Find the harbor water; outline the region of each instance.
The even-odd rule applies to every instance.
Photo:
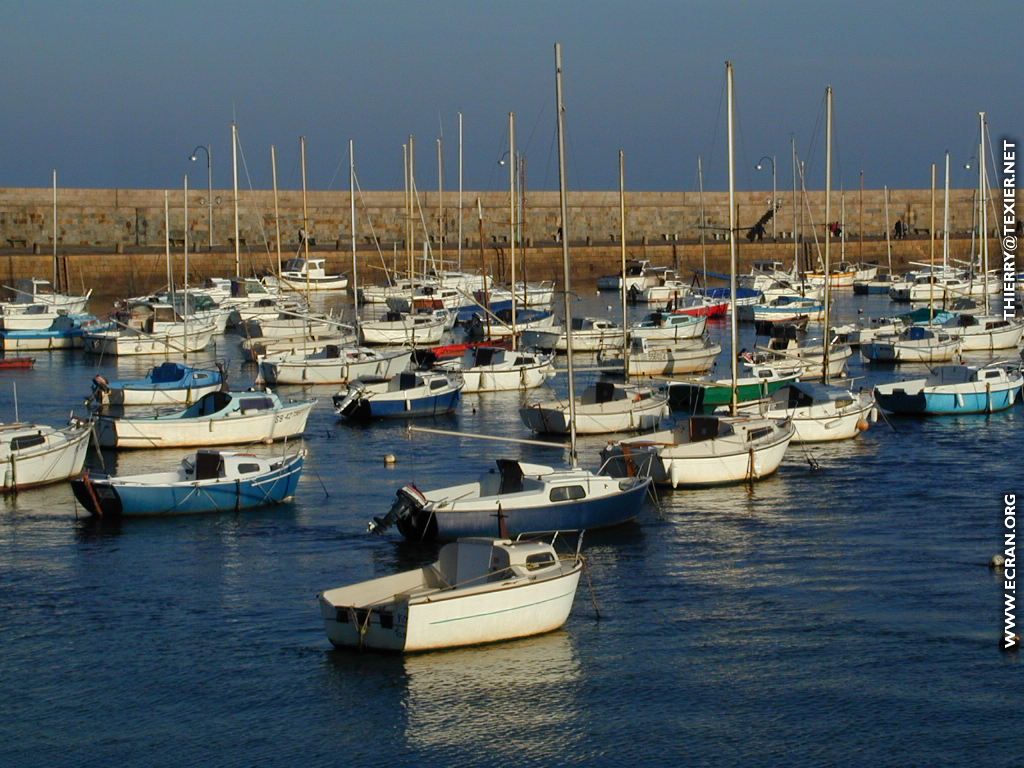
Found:
[[[1024,754],[1019,703],[1024,677],[1018,656],[1002,653],[1002,580],[986,564],[1003,546],[1003,492],[1023,489],[1024,406],[990,416],[881,420],[856,440],[821,446],[791,446],[779,474],[750,486],[660,492],[634,525],[585,534],[587,571],[564,629],[534,639],[405,657],[331,649],[315,602],[318,591],[429,563],[438,548],[367,534],[366,522],[389,508],[396,489],[410,481],[424,488],[471,480],[504,456],[557,464],[564,450],[408,433],[403,422],[352,426],[337,421],[329,399],[338,387],[282,388],[282,396],[319,398],[302,441],[250,449],[265,455],[304,445],[310,452],[294,504],[234,514],[98,523],[78,509],[68,485],[60,484],[0,499],[0,766],[68,766],[776,765],[1011,765]],[[157,363],[152,359],[97,360],[77,352],[37,353],[34,370],[2,372],[0,419],[14,420],[13,381],[20,419],[58,425],[82,407],[93,375],[125,379]],[[520,403],[566,390],[564,375],[542,390],[464,396],[459,412],[426,425],[469,433],[530,437],[517,416]],[[187,450],[90,453],[89,466],[119,474],[175,466]],[[250,385],[256,370],[241,363],[238,336],[227,335],[198,360],[226,359],[233,389]],[[885,297],[858,297],[837,295],[837,320],[896,311]],[[925,368],[870,368],[855,354],[849,366],[854,390]],[[579,314],[616,317],[615,296],[589,294],[576,303]],[[596,468],[604,436],[580,439],[581,463]],[[725,347],[715,374],[729,375],[728,325],[717,323],[710,334]],[[741,345],[766,342],[744,326]]]

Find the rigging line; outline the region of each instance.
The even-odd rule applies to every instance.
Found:
[[[260,211],[257,216],[257,212],[253,211],[252,216],[256,221],[263,240],[264,249],[269,258],[271,249],[267,232],[264,223],[264,217]],[[247,165],[243,148],[239,137],[237,143],[247,184],[250,192],[254,192],[254,189]],[[236,128],[236,138],[238,133]]]
[[[363,196],[363,191],[359,182],[358,174],[354,169],[353,174],[358,198],[362,207],[366,222],[368,224],[375,247],[383,262],[384,260],[384,255],[380,247],[380,241],[376,234],[365,200]],[[387,271],[386,264],[385,265],[385,271]]]
[[[346,149],[339,158],[338,162],[328,183],[327,187],[328,191],[334,189],[334,184],[342,167],[342,164],[347,162],[348,156],[347,150]]]
[[[529,148],[540,125],[541,119],[546,113],[546,100],[542,105],[538,113],[533,126],[527,139],[524,146],[524,149]]]
[[[714,157],[718,145],[717,142],[722,123],[722,114],[726,90],[725,75],[721,81],[721,85],[718,104],[715,115],[715,122],[711,136],[711,148],[706,157]]]
[[[819,134],[821,131],[825,116],[826,102],[826,98],[823,94],[818,110],[808,149],[805,155],[808,159],[805,164],[807,172],[812,172],[815,168],[813,158],[818,157],[815,149]]]

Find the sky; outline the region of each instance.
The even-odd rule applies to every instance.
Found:
[[[508,146],[508,112],[516,113],[516,148],[526,160],[528,189],[558,189],[553,43],[562,43],[569,189],[618,189],[618,150],[625,152],[627,190],[696,191],[698,155],[703,157],[705,189],[726,188],[725,60],[735,65],[737,188],[771,189],[771,161],[759,159],[774,155],[778,188],[792,188],[791,138],[807,165],[808,187],[824,186],[824,88],[834,87],[834,188],[856,189],[863,170],[865,187],[927,188],[933,161],[942,168],[944,150],[952,152],[953,187],[976,186],[976,173],[962,167],[977,153],[979,109],[987,112],[991,138],[1024,138],[1024,99],[1021,95],[1020,5],[1013,2],[749,2],[565,0],[368,0],[364,2],[288,2],[8,0],[0,5],[3,45],[0,187],[48,187],[55,167],[62,187],[180,189],[186,172],[193,188],[207,185],[205,154],[188,161],[195,145],[210,145],[215,188],[231,188],[231,120],[238,122],[241,189],[271,186],[270,144],[277,146],[279,187],[300,188],[299,136],[306,136],[308,189],[348,189],[348,140],[354,140],[358,181],[363,190],[403,188],[402,145],[415,136],[417,187],[437,189],[437,139],[443,138],[445,189],[458,188],[458,113],[463,113],[463,183],[466,190],[507,189],[509,171],[498,163]]]

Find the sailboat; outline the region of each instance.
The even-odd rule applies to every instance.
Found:
[[[853,438],[868,428],[875,403],[868,393],[855,394],[847,388],[830,385],[830,377],[841,375],[852,352],[848,345],[835,345],[828,336],[821,345],[798,347],[793,337],[773,339],[770,349],[778,358],[781,365],[796,365],[802,379],[821,379],[823,383],[819,385],[803,381],[789,383],[777,390],[772,399],[757,405],[756,412],[769,419],[789,419],[795,430],[793,442],[804,443],[833,441]],[[832,145],[832,87],[826,88],[826,163],[825,218],[829,222],[831,214]],[[828,333],[832,301],[833,280],[823,281],[824,295],[825,328]],[[836,275],[831,269],[830,237],[825,238],[823,274]]]
[[[915,415],[937,415],[989,413],[1009,409],[1020,395],[1022,387],[1022,375],[1019,369],[1013,369],[1004,364],[992,364],[987,366],[945,365],[934,368],[926,377],[880,384],[874,388],[874,395],[880,407],[891,413]]]
[[[796,430],[790,420],[737,416],[738,364],[736,353],[738,346],[738,312],[731,314],[732,360],[730,390],[730,416],[693,416],[672,429],[609,444],[602,452],[608,471],[620,477],[629,477],[646,470],[657,484],[675,487],[704,486],[756,480],[777,471]],[[730,238],[730,294],[736,296],[737,268],[733,114],[733,72],[731,63],[727,62],[728,145]]]
[[[573,372],[572,334],[568,338],[570,430],[570,460],[567,466],[540,465],[509,459],[497,459],[497,469],[483,474],[477,481],[425,491],[409,485],[398,490],[396,499],[388,514],[369,523],[370,532],[381,533],[394,523],[405,537],[413,540],[453,538],[493,534],[498,531],[513,536],[519,533],[614,526],[634,519],[642,508],[651,480],[645,477],[614,478],[579,467],[576,454],[576,402]],[[561,47],[556,43],[556,81],[562,244],[565,317],[570,317],[570,283],[568,237],[561,74]]]
[[[578,434],[600,434],[655,429],[660,425],[661,419],[668,416],[667,394],[648,386],[636,386],[629,383],[630,370],[626,345],[627,335],[620,329],[623,355],[627,360],[625,385],[601,380],[588,387],[578,401],[571,403],[561,398],[545,401],[529,403],[520,409],[520,416],[525,425],[535,432],[542,433],[568,434],[572,427],[572,418],[575,417],[575,429]],[[620,188],[620,222],[623,234],[620,238],[623,278],[626,277],[624,183],[624,152],[619,151]],[[621,293],[623,328],[626,323],[626,293]],[[567,325],[572,328],[572,317],[567,315]]]

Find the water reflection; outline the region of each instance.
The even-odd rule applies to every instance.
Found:
[[[328,689],[344,711],[355,701],[372,709],[361,713],[361,719],[377,731],[389,732],[394,738],[390,751],[395,755],[414,753],[424,755],[434,764],[451,764],[472,755],[474,761],[518,765],[545,759],[560,763],[566,754],[582,748],[588,725],[582,699],[582,669],[570,633],[563,630],[536,637],[498,644],[403,656],[333,650],[324,655],[324,669]]]

